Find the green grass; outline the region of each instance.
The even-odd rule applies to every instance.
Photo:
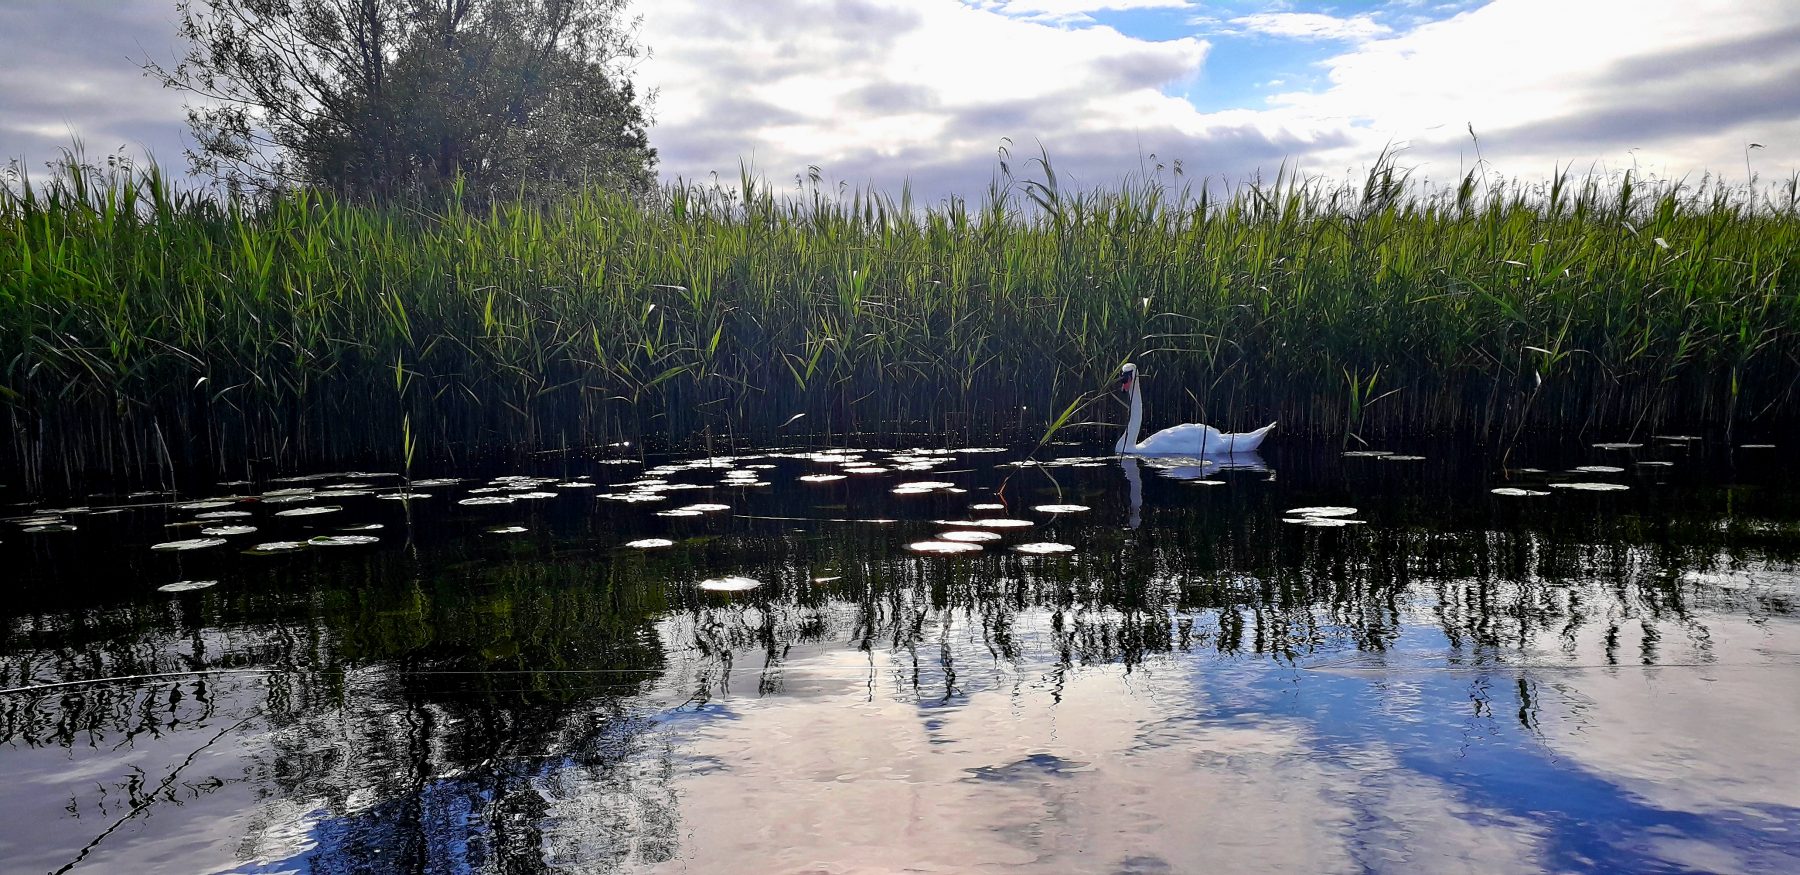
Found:
[[[355,460],[393,465],[464,460],[477,453],[590,446],[612,440],[740,441],[908,432],[987,442],[1006,432],[1034,439],[1081,394],[1108,384],[1123,360],[1143,365],[1153,426],[1202,419],[1230,429],[1281,419],[1284,433],[1387,439],[1446,432],[1506,441],[1539,429],[1618,437],[1660,429],[1720,431],[1792,423],[1800,350],[1800,219],[1792,180],[1775,190],[1643,187],[1629,177],[1525,185],[1469,178],[1455,191],[1411,186],[1385,161],[1359,186],[1288,176],[1223,192],[1136,181],[1103,191],[1063,192],[1045,163],[1031,182],[997,185],[983,200],[925,207],[877,194],[670,189],[652,206],[593,191],[553,203],[464,208],[459,200],[366,206],[303,191],[255,208],[185,193],[155,170],[108,174],[69,168],[48,182],[0,193],[0,396],[13,426],[0,471],[40,486],[93,474],[150,477],[166,466],[198,466],[231,475]],[[1120,419],[1110,405],[1074,417]]]

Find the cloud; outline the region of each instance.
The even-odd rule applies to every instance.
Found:
[[[1330,40],[1359,41],[1389,34],[1392,29],[1376,21],[1369,13],[1343,18],[1317,13],[1272,12],[1248,15],[1230,19],[1229,23],[1242,32],[1267,36],[1304,40]]]
[[[996,149],[1009,137],[1016,160],[1046,147],[1063,176],[1081,185],[1109,185],[1149,163],[1181,160],[1189,174],[1240,179],[1285,162],[1328,174],[1357,171],[1390,142],[1431,179],[1454,176],[1475,159],[1468,125],[1481,134],[1481,154],[1503,172],[1535,178],[1561,164],[1637,165],[1675,175],[1709,170],[1742,173],[1747,142],[1766,144],[1751,156],[1759,172],[1776,177],[1800,166],[1800,119],[1789,83],[1800,79],[1800,3],[1772,0],[1495,0],[1473,9],[1427,2],[1349,17],[1282,11],[1240,16],[1184,38],[1155,40],[1073,17],[1129,9],[1168,9],[1188,18],[1202,8],[1179,0],[767,0],[733,5],[728,15],[709,0],[660,0],[639,5],[653,56],[636,70],[640,85],[660,88],[651,135],[666,179],[736,178],[741,158],[776,181],[820,165],[827,178],[895,190],[908,179],[921,199],[979,195],[994,175]],[[172,0],[15,0],[0,4],[0,32],[8,35],[0,67],[0,158],[26,156],[37,167],[77,132],[95,153],[139,144],[178,167],[185,134],[181,97],[140,76],[140,60],[177,55]],[[1256,55],[1279,60],[1246,76],[1279,91],[1271,97],[1217,92],[1221,85],[1213,50],[1231,40],[1253,41]]]
[[[1155,9],[1183,9],[1193,6],[1188,0],[966,0],[971,6],[1009,16],[1054,21],[1076,21],[1089,20],[1092,13]]]
[[[669,175],[695,179],[717,172],[733,179],[741,157],[772,179],[788,179],[816,164],[831,178],[895,189],[906,179],[926,198],[979,193],[993,176],[996,149],[1009,137],[1015,152],[1033,153],[1041,141],[1060,168],[1090,184],[1109,184],[1138,167],[1141,154],[1206,151],[1244,172],[1295,144],[1290,133],[1240,125],[1211,129],[1193,105],[1167,91],[1198,76],[1210,46],[1196,37],[1150,42],[1102,26],[1060,27],[950,0],[779,0],[743,8],[722,29],[711,6],[666,3],[646,11],[645,37],[656,53],[639,71],[660,93],[654,137]],[[782,107],[762,122],[744,118],[745,105]],[[716,137],[721,118],[732,118],[733,137]]]
[[[185,122],[182,97],[143,76],[139,65],[149,57],[165,62],[176,55],[173,6],[160,0],[125,0],[115,3],[69,3],[58,0],[19,0],[0,5],[0,33],[7,33],[5,53],[0,53],[0,76],[7,84],[0,92],[0,163],[21,158],[34,172],[79,136],[92,158],[121,149],[138,158],[148,151],[172,170],[184,168]]]
[[[1800,117],[1791,84],[1800,69],[1800,5],[1782,0],[1585,0],[1495,0],[1487,5],[1383,39],[1370,40],[1322,62],[1328,85],[1319,91],[1286,93],[1273,96],[1267,118],[1297,129],[1336,128],[1354,133],[1354,151],[1312,156],[1326,163],[1364,159],[1387,141],[1408,145],[1410,157],[1445,175],[1475,158],[1467,127],[1481,135],[1482,154],[1506,172],[1537,177],[1559,162],[1630,162],[1675,176],[1709,169],[1728,172],[1740,166],[1746,141],[1778,144],[1765,158],[1776,167],[1800,166]]]

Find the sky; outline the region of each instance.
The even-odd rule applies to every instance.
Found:
[[[1388,147],[1420,178],[1452,183],[1480,159],[1489,171],[1531,180],[1561,168],[1694,179],[1704,174],[1782,178],[1800,166],[1800,3],[1795,0],[1388,0],[1379,3],[1266,0],[638,0],[642,39],[652,52],[631,71],[639,86],[654,90],[652,139],[666,180],[737,180],[740,162],[782,187],[816,167],[825,181],[896,192],[906,183],[921,201],[984,193],[1006,146],[1016,173],[1043,149],[1066,185],[1095,188],[1148,172],[1238,182],[1285,166],[1331,177],[1354,175]],[[180,168],[186,139],[182,97],[141,76],[141,62],[179,54],[173,0],[0,0],[0,154],[35,170],[77,135],[92,157],[121,150]]]

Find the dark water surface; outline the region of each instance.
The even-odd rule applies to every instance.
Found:
[[[1800,471],[1781,449],[1722,450],[1649,439],[1642,448],[1515,452],[1511,461],[1550,471],[1503,474],[1493,458],[1444,446],[1398,460],[1286,444],[1229,464],[1139,464],[1056,446],[1057,465],[1015,465],[1019,452],[772,453],[711,460],[553,461],[519,476],[415,487],[429,496],[391,501],[398,477],[366,474],[0,509],[0,764],[0,872],[1335,872],[1800,871]],[[920,552],[909,545],[974,530],[969,553]],[[350,541],[246,554],[258,545],[323,537]],[[190,538],[224,541],[198,550],[151,549]]]

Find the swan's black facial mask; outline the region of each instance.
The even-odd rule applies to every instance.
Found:
[[[1134,377],[1132,374],[1127,374],[1122,379],[1117,389],[1118,392],[1127,393],[1131,390]]]

